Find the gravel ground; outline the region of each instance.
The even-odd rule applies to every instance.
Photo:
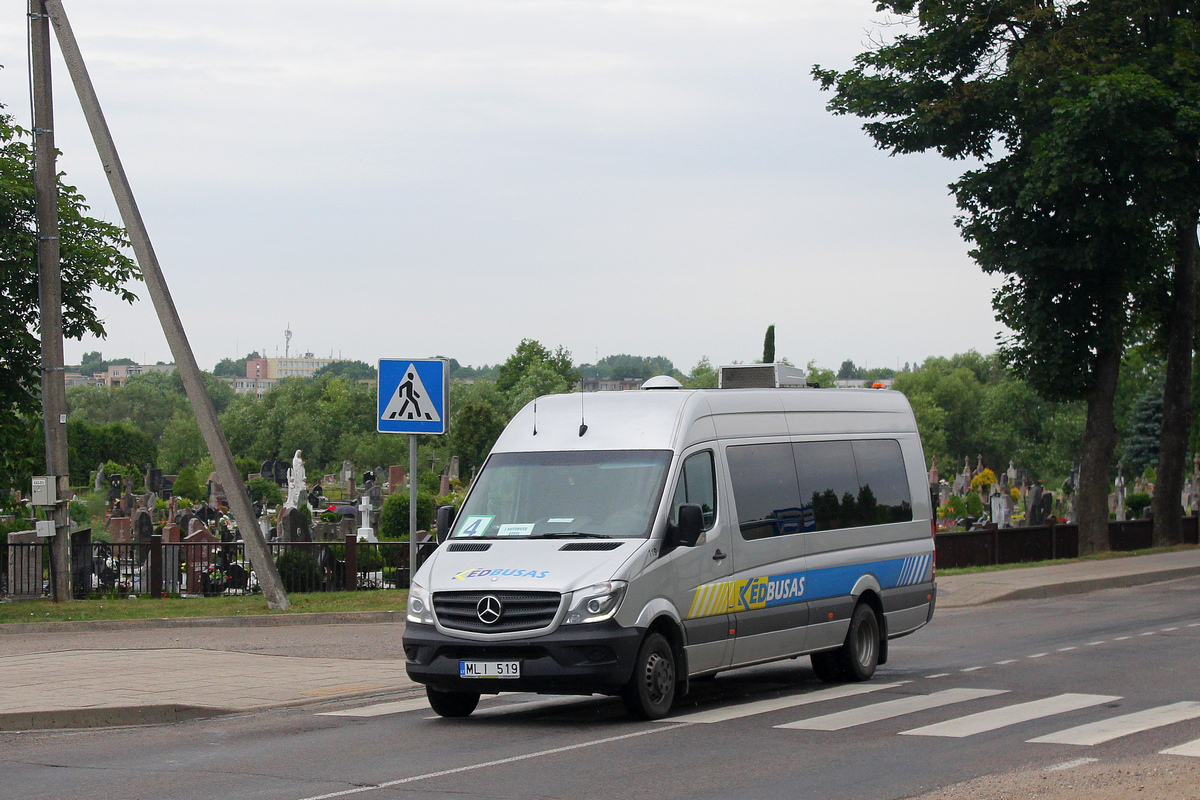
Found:
[[[1200,796],[1200,761],[1171,756],[1156,755],[1140,759],[1109,763],[1095,763],[1059,770],[1040,769],[986,776],[917,796],[913,800],[1129,800],[1134,797],[1149,800],[1198,800]]]

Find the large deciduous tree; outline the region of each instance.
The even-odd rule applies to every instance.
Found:
[[[0,488],[22,483],[33,468],[42,444],[34,440],[37,428],[32,422],[40,412],[40,347],[38,283],[32,155],[27,132],[14,124],[10,116],[0,112],[0,330],[4,330],[4,346],[0,348]],[[104,327],[92,301],[95,290],[110,292],[131,303],[137,297],[124,284],[139,275],[133,261],[122,252],[126,242],[122,228],[87,216],[88,206],[75,188],[59,180],[59,205],[64,337],[104,336]]]
[[[898,0],[877,5],[909,23],[894,39],[858,56],[850,71],[813,69],[823,88],[835,90],[829,109],[873,119],[864,126],[879,146],[898,154],[934,149],[946,157],[981,161],[952,186],[962,213],[958,223],[982,269],[1006,277],[994,300],[998,318],[1014,331],[1003,349],[1008,361],[1042,395],[1056,400],[1086,399],[1087,418],[1081,456],[1080,543],[1083,553],[1107,548],[1107,493],[1109,469],[1117,437],[1112,408],[1133,306],[1169,268],[1177,242],[1194,239],[1197,186],[1196,9],[1188,3],[1094,0],[1066,3],[1049,0]]]

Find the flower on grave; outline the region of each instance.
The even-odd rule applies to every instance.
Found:
[[[223,583],[226,577],[223,571],[217,565],[210,565],[206,570],[205,575],[208,581],[213,584]]]
[[[226,514],[221,517],[218,523],[221,529],[231,534],[236,534],[238,531],[238,527],[235,520],[230,516]]]
[[[982,486],[986,487],[996,483],[997,479],[995,473],[989,468],[985,468],[971,480],[971,488],[978,489]]]

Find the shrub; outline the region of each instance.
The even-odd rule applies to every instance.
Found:
[[[296,550],[292,550],[283,553],[277,560],[276,564],[285,591],[289,593],[298,592],[310,592],[319,590],[323,582],[323,571],[315,558],[308,553]]]
[[[390,494],[384,501],[379,518],[379,538],[396,540],[407,537],[409,526],[409,499],[407,490]],[[436,498],[432,492],[420,490],[417,497],[417,530],[430,530],[433,524],[436,507]]]
[[[1130,515],[1134,517],[1140,517],[1146,508],[1152,504],[1152,497],[1147,493],[1142,492],[1129,494],[1126,499],[1126,507]]]
[[[973,491],[968,493],[966,500],[966,507],[968,515],[976,518],[983,514],[984,509],[983,504],[977,492]]]
[[[277,506],[283,502],[284,498],[281,490],[275,482],[261,477],[250,479],[247,485],[252,502],[262,500],[265,504]]]

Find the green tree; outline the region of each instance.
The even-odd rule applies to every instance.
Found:
[[[1163,413],[1163,391],[1148,390],[1138,398],[1130,411],[1128,427],[1124,438],[1123,459],[1129,472],[1134,475],[1158,463]]]
[[[314,379],[323,375],[340,376],[350,381],[369,380],[377,379],[378,373],[376,368],[364,362],[355,360],[335,361],[320,368],[314,374]]]
[[[773,324],[768,326],[764,339],[763,363],[775,363],[775,327]]]
[[[835,375],[832,370],[816,366],[815,360],[810,360],[806,367],[806,380],[810,385],[815,384],[821,388],[833,388],[835,385]]]
[[[702,356],[700,360],[693,368],[689,376],[685,377],[682,382],[686,388],[718,388],[718,371],[711,363],[707,356]]]
[[[243,358],[235,360],[228,358],[221,359],[214,368],[212,374],[217,377],[234,377],[239,378],[246,377],[246,365],[249,360],[261,357],[257,351],[253,351]]]
[[[186,466],[179,471],[172,489],[173,496],[180,497],[191,503],[207,499],[207,490],[197,477],[196,467]]]
[[[845,72],[813,68],[823,88],[836,90],[829,109],[874,119],[864,127],[880,146],[900,154],[935,149],[947,158],[977,158],[983,166],[970,170],[952,187],[963,216],[958,222],[983,270],[1006,276],[993,301],[999,318],[1013,331],[1004,351],[1039,393],[1052,399],[1088,401],[1081,462],[1080,511],[1081,553],[1106,548],[1108,468],[1116,441],[1113,402],[1132,300],[1147,291],[1149,279],[1164,273],[1173,240],[1194,256],[1200,116],[1195,113],[1197,63],[1195,10],[1187,4],[1125,0],[1066,3],[1020,0],[1000,6],[988,0],[901,0],[878,5],[909,20],[908,31],[856,58],[855,68]]]
[[[559,346],[553,353],[538,341],[530,339],[523,339],[514,352],[499,368],[495,387],[502,393],[506,394],[512,391],[525,375],[534,365],[541,364],[546,366],[562,380],[569,388],[579,379],[577,371],[573,367],[570,352]]]
[[[85,485],[98,464],[109,461],[138,467],[138,474],[143,474],[146,464],[153,466],[157,461],[157,446],[152,438],[126,422],[115,422],[100,426],[91,425],[80,420],[69,420],[67,425],[68,453],[72,485]]]
[[[510,418],[503,398],[491,382],[482,381],[466,386],[451,385],[453,413],[450,419],[449,443],[452,453],[460,457],[460,474],[466,479],[479,469]]]
[[[39,305],[32,156],[27,131],[15,125],[10,116],[0,111],[0,330],[5,331],[5,345],[0,350],[0,443],[0,486],[26,486],[32,470],[44,464],[44,446],[34,421],[40,416],[41,355],[38,323]],[[126,242],[122,228],[87,216],[88,205],[75,188],[65,183],[59,175],[59,204],[63,318],[63,336],[69,339],[80,339],[85,335],[104,336],[104,325],[93,304],[97,292],[109,292],[130,303],[137,296],[125,285],[139,275],[133,262],[123,252]]]

